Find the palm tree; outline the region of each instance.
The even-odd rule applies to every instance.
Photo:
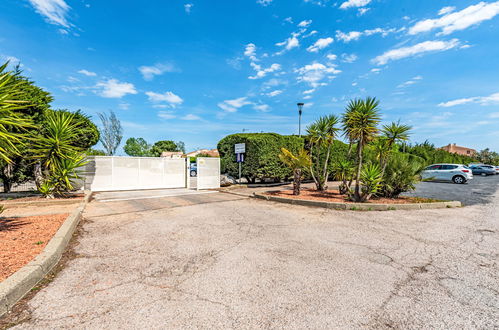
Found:
[[[363,150],[366,144],[374,139],[378,132],[377,126],[380,120],[379,107],[378,109],[379,103],[375,98],[368,97],[364,100],[358,100],[354,102],[355,106],[354,110],[351,111],[344,122],[345,133],[349,141],[355,142],[357,145],[357,169],[355,179],[356,183],[354,195],[354,199],[357,201],[362,201],[362,197],[360,187],[360,180],[363,162]]]
[[[380,163],[382,175],[384,175],[388,161],[389,156],[392,150],[395,143],[407,141],[409,138],[409,131],[413,128],[408,125],[402,125],[399,120],[398,122],[393,122],[388,125],[384,125],[381,131],[382,133],[382,138],[384,141],[386,154],[380,159]]]
[[[285,148],[282,148],[279,157],[282,162],[292,169],[294,178],[293,179],[293,195],[300,195],[300,189],[303,169],[305,169],[310,166],[311,162],[310,156],[306,150],[301,149],[296,156],[291,152]]]
[[[349,102],[342,117],[342,128],[344,133],[343,134],[349,141],[348,157],[350,157],[352,150],[354,142],[354,141],[350,139],[349,134],[350,128],[351,130],[350,120],[353,113],[362,106],[362,100],[360,99],[354,99]]]
[[[46,119],[41,133],[34,145],[33,153],[35,158],[41,161],[43,168],[47,171],[55,171],[60,162],[65,159],[75,159],[82,148],[74,146],[74,142],[79,132],[80,123],[74,120],[74,114],[62,111],[48,111],[46,115]]]
[[[0,158],[9,163],[11,163],[11,155],[20,154],[16,145],[21,143],[21,134],[12,132],[17,129],[18,131],[31,126],[29,121],[21,117],[17,110],[22,109],[26,104],[26,102],[21,100],[22,96],[18,88],[20,84],[13,81],[14,75],[12,72],[4,72],[8,64],[8,62],[0,66]]]
[[[310,166],[310,172],[318,190],[323,191],[327,189],[327,182],[329,174],[328,167],[331,150],[333,143],[337,136],[339,129],[337,126],[339,121],[338,117],[334,115],[330,115],[321,117],[313,123],[307,127],[307,134],[309,135],[311,146],[312,157],[315,157],[315,164],[311,163]],[[323,158],[321,163],[321,155],[324,147],[326,147],[326,153],[325,158]]]

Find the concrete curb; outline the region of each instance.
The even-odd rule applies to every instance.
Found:
[[[64,222],[59,229],[46,246],[42,252],[29,263],[0,283],[0,317],[4,314],[30,291],[39,281],[43,279],[46,275],[59,261],[73,235],[82,215],[83,211],[91,196],[91,192],[87,192],[85,197],[78,208],[71,213]]]
[[[32,205],[41,206],[51,206],[64,205],[82,203],[82,200],[81,200],[75,199],[77,200],[70,200],[64,201],[66,200],[50,201],[51,200],[44,201],[22,202],[11,202],[7,201],[1,203],[7,208],[16,208],[26,206],[34,206]]]
[[[312,200],[301,200],[254,193],[253,197],[270,201],[304,206],[321,207],[330,209],[345,210],[377,211],[402,210],[438,209],[443,208],[449,208],[460,207],[462,206],[461,202],[457,201],[426,203],[398,204],[349,203],[331,202],[324,202]]]

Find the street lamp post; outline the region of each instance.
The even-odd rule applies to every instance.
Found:
[[[297,103],[299,116],[299,137],[301,137],[301,121],[302,111],[304,104],[305,103],[299,102],[301,103]]]

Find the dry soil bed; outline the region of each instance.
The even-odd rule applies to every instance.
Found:
[[[48,242],[57,231],[69,214],[64,214],[47,215],[24,217],[0,217],[0,281],[2,281],[32,260],[36,256],[42,251]]]
[[[312,189],[302,189],[301,194],[297,196],[293,195],[293,190],[284,190],[267,192],[266,195],[296,199],[307,200],[313,200],[325,202],[354,203],[348,199],[346,195],[341,195],[338,190],[329,190],[322,192]],[[365,203],[384,204],[400,204],[421,203],[425,203],[438,202],[438,200],[430,199],[426,198],[412,197],[406,197],[402,196],[394,199],[388,198],[373,198]]]

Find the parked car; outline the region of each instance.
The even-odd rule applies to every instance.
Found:
[[[463,184],[474,178],[473,177],[473,174],[470,168],[465,165],[459,164],[433,164],[424,169],[421,174],[422,179],[428,181],[450,181],[457,184]]]
[[[190,166],[190,176],[192,177],[196,177],[197,175],[197,165],[196,163],[192,163]]]
[[[472,170],[473,175],[479,175],[483,176],[494,175],[496,174],[496,172],[495,168],[489,165],[473,165],[469,168]]]
[[[499,166],[495,166],[496,171],[496,175],[499,175]]]
[[[483,167],[493,170],[495,174],[499,174],[499,168],[498,166],[488,165],[480,165]]]

